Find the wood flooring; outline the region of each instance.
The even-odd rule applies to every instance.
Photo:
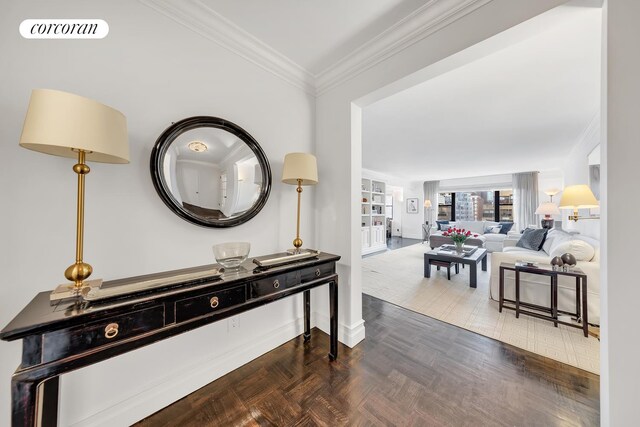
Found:
[[[338,361],[330,362],[327,356],[329,337],[317,329],[312,330],[312,340],[306,344],[298,337],[206,386],[137,424],[141,427],[156,426],[498,426],[599,426],[599,376],[587,372],[433,319],[363,294],[363,316],[366,322],[366,339],[353,349],[340,345]]]

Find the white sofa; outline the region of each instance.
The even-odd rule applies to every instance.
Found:
[[[479,240],[483,240],[483,245],[487,250],[489,252],[498,252],[502,251],[504,242],[509,236],[513,236],[513,232],[510,231],[508,234],[496,233],[485,233],[486,229],[491,226],[496,226],[500,223],[489,221],[458,221],[449,223],[448,226],[464,229],[468,230],[479,235]],[[441,234],[441,231],[434,230],[431,236]],[[434,240],[439,241],[439,238]]]
[[[568,252],[577,257],[577,265],[587,276],[589,323],[599,324],[600,320],[600,247],[598,240],[585,236],[571,234],[558,230],[551,230],[548,234],[542,249],[537,251],[516,247],[513,240],[507,241],[502,252],[494,252],[491,256],[491,267],[490,288],[491,298],[497,301],[499,297],[499,269],[501,262],[513,264],[517,261],[529,261],[549,265],[553,256]],[[550,298],[549,277],[537,275],[523,274],[521,278],[521,300],[544,306],[550,306]],[[575,312],[575,279],[560,275],[558,283],[558,309]],[[505,298],[514,299],[514,287],[515,279],[513,271],[505,271]]]

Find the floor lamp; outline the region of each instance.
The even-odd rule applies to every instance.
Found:
[[[72,167],[77,176],[77,206],[76,251],[75,262],[66,269],[64,275],[71,283],[60,285],[51,293],[51,300],[56,300],[79,296],[91,287],[100,285],[101,279],[86,281],[93,271],[92,266],[83,261],[85,176],[91,171],[86,160],[108,163],[129,163],[129,149],[125,116],[117,110],[81,96],[56,90],[36,89],[32,93],[19,145],[28,149],[58,156],[76,158],[78,162]]]

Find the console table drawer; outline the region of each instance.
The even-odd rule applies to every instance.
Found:
[[[251,297],[254,298],[269,295],[300,284],[300,277],[298,272],[290,272],[292,273],[283,274],[265,279],[255,281],[251,283]]]
[[[56,331],[43,334],[43,352],[42,357],[43,363],[78,354],[131,337],[164,327],[164,305],[154,307],[112,317],[102,320],[89,323],[85,325]]]
[[[300,274],[302,283],[308,282],[334,273],[334,264],[326,264],[312,267],[301,270]]]
[[[211,292],[198,296],[176,301],[175,305],[176,309],[176,322],[179,323],[198,317],[207,315],[235,305],[244,303],[246,299],[245,285],[241,285],[214,292]]]

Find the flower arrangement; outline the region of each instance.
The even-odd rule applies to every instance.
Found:
[[[467,239],[472,236],[474,237],[478,237],[478,234],[473,234],[468,230],[451,227],[441,234],[446,237],[451,237],[456,246],[462,246]]]

